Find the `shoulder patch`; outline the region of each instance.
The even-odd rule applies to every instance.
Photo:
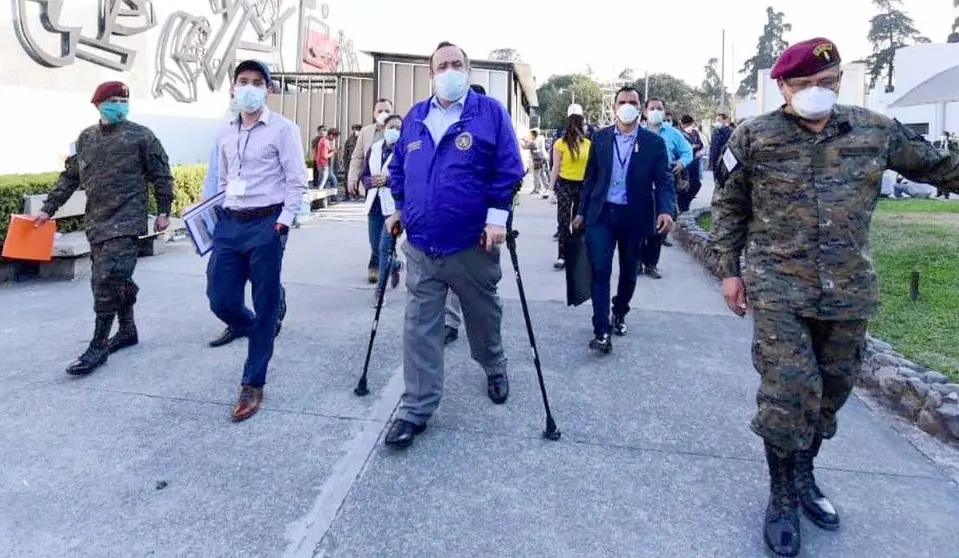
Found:
[[[738,159],[734,155],[729,147],[727,147],[722,157],[722,160],[727,170],[730,174],[734,169],[738,167],[739,163]]]

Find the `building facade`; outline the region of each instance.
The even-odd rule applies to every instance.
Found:
[[[330,27],[328,5],[297,0],[11,0],[0,9],[0,96],[32,107],[26,110],[7,110],[6,125],[17,133],[4,135],[0,174],[59,171],[70,146],[82,129],[96,122],[99,116],[90,102],[95,87],[103,81],[118,80],[130,85],[130,118],[153,129],[165,146],[173,164],[205,162],[214,137],[227,112],[232,71],[239,59],[256,58],[268,64],[274,72],[357,72],[357,56],[344,32]]]

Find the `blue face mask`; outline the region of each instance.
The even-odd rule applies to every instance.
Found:
[[[128,103],[111,101],[109,102],[104,102],[99,105],[99,111],[103,119],[110,124],[115,124],[126,119],[129,111],[129,107]]]
[[[387,144],[391,145],[396,143],[400,137],[400,130],[396,129],[388,129],[384,131],[384,138]]]
[[[266,96],[266,89],[250,85],[243,85],[235,87],[234,95],[239,109],[244,113],[251,114],[256,112],[264,107]]]
[[[455,70],[448,70],[435,76],[435,94],[446,101],[456,101],[466,95],[470,85],[470,76],[466,72]]]

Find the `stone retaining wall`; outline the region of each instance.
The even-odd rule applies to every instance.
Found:
[[[897,352],[887,343],[869,336],[867,340],[867,352],[862,370],[857,383],[879,397],[882,401],[900,414],[918,424],[921,429],[930,434],[952,442],[959,442],[959,384],[950,382],[944,374],[913,363]],[[677,221],[674,237],[696,260],[715,276],[719,277],[718,256],[711,242],[709,233],[697,224],[701,216],[710,212],[709,207],[685,212]]]

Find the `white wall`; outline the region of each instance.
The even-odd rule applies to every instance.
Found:
[[[907,93],[912,89],[940,72],[959,65],[959,43],[948,44],[929,43],[910,46],[898,50],[896,54],[895,90],[891,93],[885,93],[885,84],[881,83],[869,94],[868,107],[896,119],[905,124],[926,124],[930,127],[926,139],[937,140],[944,130],[954,133],[959,132],[959,103],[935,104],[889,109],[888,105]]]
[[[0,140],[0,174],[60,170],[68,148],[82,129],[96,122],[99,114],[89,101],[97,85],[104,81],[119,80],[128,84],[131,91],[130,119],[151,127],[163,143],[173,164],[205,162],[216,130],[220,125],[228,107],[229,76],[210,87],[203,75],[198,75],[195,98],[192,102],[179,102],[169,92],[155,93],[160,65],[167,67],[166,79],[191,98],[187,84],[193,80],[184,77],[178,64],[163,48],[174,41],[164,41],[164,26],[172,22],[171,30],[189,30],[191,25],[209,26],[206,48],[220,53],[211,66],[214,72],[222,58],[256,58],[267,62],[276,70],[296,71],[298,0],[240,0],[234,4],[243,9],[265,4],[268,14],[283,14],[292,8],[293,12],[282,26],[282,40],[277,48],[272,47],[273,37],[261,37],[251,22],[246,24],[241,40],[262,45],[273,52],[253,51],[241,45],[231,51],[227,40],[220,49],[211,44],[224,26],[224,14],[214,15],[210,2],[198,0],[139,0],[134,2],[118,2],[124,6],[131,4],[154,8],[155,25],[147,31],[126,36],[109,36],[110,43],[134,52],[131,66],[118,71],[79,58],[81,52],[119,61],[117,56],[86,45],[77,45],[77,59],[63,62],[61,67],[46,67],[31,58],[17,36],[18,2],[6,2],[0,9],[0,94],[5,106],[5,132]],[[78,35],[95,39],[98,25],[98,0],[71,0],[65,4],[60,19],[61,26],[78,28]],[[28,0],[22,22],[41,50],[56,58],[60,55],[58,35],[43,30],[39,17],[40,3]],[[149,21],[144,17],[121,17],[121,26],[138,27]],[[195,69],[201,67],[198,62],[183,61],[198,48],[184,48],[179,60]],[[179,12],[187,14],[193,19],[180,19]],[[227,30],[240,27],[235,21]]]

